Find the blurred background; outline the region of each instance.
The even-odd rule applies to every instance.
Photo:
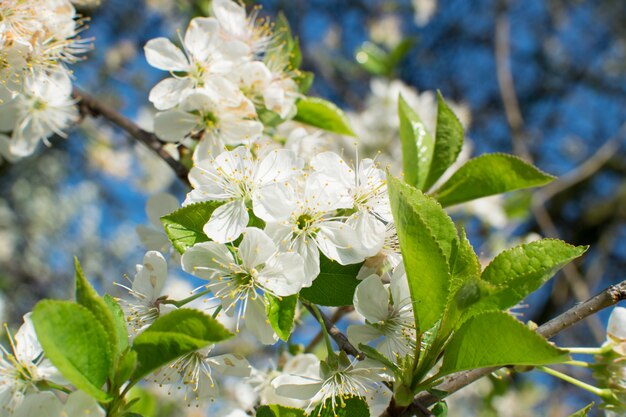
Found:
[[[382,147],[384,163],[397,163],[397,122],[395,112],[397,94],[401,92],[425,119],[433,119],[436,89],[452,102],[467,130],[468,146],[464,157],[490,152],[515,153],[561,179],[540,191],[517,193],[450,210],[467,227],[470,240],[485,262],[504,248],[539,236],[560,238],[576,245],[592,245],[588,253],[515,311],[525,319],[541,323],[608,286],[626,278],[626,128],[626,2],[619,0],[413,0],[266,0],[260,13],[274,19],[282,11],[300,40],[303,54],[303,69],[316,73],[310,94],[330,99],[348,111],[365,153]],[[14,328],[41,297],[69,297],[73,289],[73,256],[78,256],[88,276],[104,291],[119,293],[111,284],[133,274],[145,251],[134,229],[150,223],[145,208],[149,196],[168,190],[182,202],[186,191],[167,166],[146,149],[103,120],[86,119],[72,130],[68,139],[52,138],[52,146],[18,162],[0,164],[0,300],[2,318]],[[143,44],[157,36],[175,38],[192,16],[208,14],[207,0],[102,0],[97,7],[85,0],[78,10],[92,19],[82,37],[94,37],[94,49],[84,61],[75,66],[75,85],[107,102],[149,130],[153,108],[147,99],[149,89],[167,74],[149,67],[143,55]],[[565,416],[594,399],[582,391],[533,374],[488,379],[457,395],[451,402],[450,415],[507,416]],[[604,340],[607,311],[558,336],[557,342],[564,346],[596,346]],[[181,274],[173,260],[172,275]]]

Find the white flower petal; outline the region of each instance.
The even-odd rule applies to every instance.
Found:
[[[338,262],[343,265],[354,264],[364,261],[364,254],[355,232],[349,225],[338,221],[327,221],[319,223],[319,230],[315,239],[320,250],[330,259]]]
[[[157,113],[155,117],[154,124],[155,134],[162,140],[170,142],[179,142],[196,127],[198,123],[197,116],[177,109],[173,109]]]
[[[361,282],[356,288],[354,296],[354,305],[356,310],[370,322],[375,323],[386,320],[389,314],[389,293],[377,275],[372,275]]]
[[[184,252],[181,259],[181,264],[184,271],[192,274],[200,278],[211,280],[223,275],[230,273],[228,265],[235,263],[233,256],[226,246],[215,242],[203,242],[196,244]]]
[[[204,233],[215,242],[222,243],[230,242],[238,238],[249,222],[249,217],[244,200],[234,200],[220,206],[213,211],[210,219],[203,228]]]
[[[626,341],[626,308],[622,307],[615,307],[612,311],[608,321],[607,330],[607,334],[611,337],[615,339]]]
[[[137,273],[134,278],[132,287],[133,291],[144,295],[150,300],[155,300],[161,295],[161,291],[167,277],[167,263],[162,254],[156,251],[149,251],[144,256],[143,265],[137,265]]]
[[[167,71],[187,71],[189,67],[189,62],[181,50],[166,38],[160,37],[161,38],[152,39],[145,45],[144,49],[147,61],[152,66],[159,69]]]
[[[268,321],[265,309],[265,305],[261,296],[258,295],[254,298],[248,298],[245,313],[245,323],[246,329],[252,333],[260,342],[266,345],[273,345],[278,339],[278,338]]]
[[[211,46],[214,42],[220,26],[215,18],[197,17],[190,22],[185,35],[184,42],[185,46],[197,61],[205,61],[215,47]]]
[[[179,208],[178,200],[173,194],[162,192],[154,195],[149,198],[146,204],[146,212],[150,221],[156,228],[163,228],[160,218],[171,213]]]
[[[358,240],[362,248],[362,252],[365,257],[369,257],[374,256],[380,252],[384,244],[386,226],[370,212],[364,211],[358,211],[349,218],[347,223],[354,229]]]
[[[183,95],[187,93],[193,86],[193,82],[190,78],[179,79],[170,77],[163,80],[156,84],[149,93],[149,101],[153,103],[158,110],[167,110],[181,103]]]
[[[63,410],[65,414],[63,415],[72,416],[105,417],[105,412],[92,397],[81,391],[76,391],[69,395],[69,396]]]
[[[254,227],[248,227],[243,232],[243,237],[239,247],[239,255],[242,261],[242,265],[247,268],[256,268],[264,264],[276,251],[276,246],[270,237],[265,232],[258,228]]]
[[[23,317],[24,322],[14,337],[15,341],[17,345],[16,354],[18,361],[25,363],[29,363],[34,361],[41,354],[43,350],[38,340],[32,321],[30,317],[31,313],[27,313]]]
[[[307,280],[304,268],[304,260],[298,253],[279,253],[268,260],[264,268],[258,276],[258,281],[266,288],[274,294],[278,296],[288,296],[298,293]]]
[[[248,361],[243,357],[237,354],[225,354],[207,358],[207,361],[210,365],[212,369],[214,369],[221,374],[225,376],[244,377],[250,376],[251,371],[251,367]]]
[[[313,378],[296,375],[283,374],[278,376],[272,380],[271,384],[275,389],[277,394],[283,396],[303,400],[309,400],[317,394],[322,387],[322,382],[317,378]]]

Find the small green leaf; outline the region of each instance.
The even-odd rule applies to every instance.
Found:
[[[164,332],[188,335],[198,339],[215,343],[231,338],[234,335],[224,328],[222,324],[212,317],[203,313],[200,310],[180,308],[160,317],[149,327],[143,333],[158,332]]]
[[[266,307],[266,311],[270,324],[278,336],[284,341],[288,340],[292,330],[297,306],[298,296],[297,294],[290,296],[279,298],[265,292]]]
[[[423,189],[427,191],[456,160],[461,150],[464,139],[464,132],[463,127],[454,113],[445,102],[440,92],[438,92],[437,124],[436,128],[435,143],[432,161],[428,177],[424,185]]]
[[[118,352],[122,352],[129,347],[129,342],[128,331],[125,318],[123,311],[117,302],[113,297],[106,293],[103,298],[106,305],[112,314],[115,331],[117,335],[118,348]]]
[[[573,246],[557,239],[542,239],[526,244],[520,245],[499,254],[483,271],[480,281],[473,283],[474,291],[478,292],[478,297],[474,303],[465,303],[469,309],[464,313],[466,318],[471,315],[490,310],[502,310],[512,307],[537,289],[556,274],[561,268],[574,259],[580,256],[587,250],[587,246]]]
[[[359,350],[365,354],[368,357],[381,363],[392,370],[399,380],[402,375],[402,370],[384,355],[372,347],[368,345],[360,343],[358,346]]]
[[[516,190],[544,185],[552,181],[554,177],[541,171],[532,165],[513,155],[495,153],[482,155],[467,162],[446,181],[434,194],[440,203],[444,206],[448,206],[488,196]]]
[[[127,411],[135,413],[139,416],[146,417],[157,417],[158,404],[154,394],[139,386],[134,386],[130,391],[127,398],[129,402],[134,401]]]
[[[101,390],[108,376],[112,374],[113,362],[113,355],[107,334],[101,323],[90,310],[83,306],[69,301],[49,300],[42,300],[33,308],[32,319],[38,339],[43,348],[45,355],[69,382],[101,402],[111,401],[111,396]]]
[[[114,382],[117,387],[121,387],[131,376],[135,370],[137,365],[137,353],[134,351],[129,349],[122,355],[117,365]]]
[[[593,402],[583,408],[569,415],[571,416],[568,417],[587,417],[589,413],[593,407],[595,403]]]
[[[178,358],[214,343],[225,340],[233,336],[221,324],[211,317],[197,310],[187,309],[178,309],[158,318],[148,329],[135,338],[132,349],[137,352],[138,365],[133,375],[133,380],[137,380]]]
[[[551,364],[565,361],[569,358],[566,351],[560,349],[551,344],[545,339],[505,312],[493,311],[474,316],[462,325],[458,331],[453,335],[445,350],[443,362],[439,375],[441,376],[459,371],[486,367],[512,365],[526,365],[530,366]]]
[[[203,231],[203,227],[209,220],[214,210],[223,204],[223,202],[213,201],[206,201],[185,206],[161,218],[165,231],[176,250],[181,254],[188,248],[199,242],[204,242],[210,240]]]
[[[287,407],[275,404],[270,405],[265,405],[258,408],[256,413],[256,417],[304,417],[307,415],[303,410],[295,408]]]
[[[348,119],[341,109],[332,103],[323,99],[314,97],[304,97],[297,102],[297,113],[293,120],[328,131],[350,136],[355,136],[350,126]]]
[[[390,74],[393,69],[388,64],[388,53],[372,42],[366,41],[361,46],[356,52],[355,57],[357,62],[369,73],[375,75],[381,75],[385,76]]]
[[[355,279],[363,263],[348,265],[342,265],[331,260],[320,254],[320,273],[313,283],[311,287],[303,288],[300,292],[301,297],[315,304],[326,306],[345,306],[352,305],[355,290],[360,281]]]
[[[333,410],[332,403],[332,399],[328,398],[325,403],[317,406],[309,415],[309,417],[370,417],[369,408],[365,400],[361,397],[348,397],[346,398],[334,398],[337,405]]]
[[[446,402],[439,402],[432,408],[432,412],[433,416],[438,417],[447,417],[448,413],[448,407]]]
[[[98,294],[88,281],[85,276],[79,261],[75,256],[74,260],[75,268],[75,295],[77,303],[87,308],[96,318],[104,328],[108,336],[108,342],[115,357],[126,348],[120,348],[124,340],[118,341],[119,336],[115,324],[113,315],[106,303]]]
[[[434,142],[433,138],[427,131],[423,123],[417,114],[411,108],[401,95],[398,102],[398,111],[400,122],[400,135],[402,147],[402,154],[404,178],[407,183],[419,189],[423,189],[425,183],[429,172],[433,156]]]
[[[423,332],[431,328],[442,316],[448,296],[450,284],[450,272],[448,262],[458,241],[456,230],[452,221],[438,203],[418,190],[388,175],[387,181],[391,206],[408,280],[416,322],[416,328]]]

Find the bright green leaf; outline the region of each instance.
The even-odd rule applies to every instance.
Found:
[[[90,310],[83,306],[69,301],[49,300],[43,300],[37,304],[33,310],[32,319],[37,336],[43,348],[45,355],[69,382],[101,402],[106,402],[111,399],[109,395],[101,390],[108,376],[112,373],[113,363],[113,356],[107,333],[101,323]]]
[[[158,404],[154,394],[139,386],[134,386],[130,391],[127,397],[128,401],[134,401],[132,405],[128,409],[128,411],[136,413],[144,417],[157,417]]]
[[[433,157],[434,141],[432,137],[427,131],[424,124],[416,113],[411,108],[401,95],[398,102],[398,111],[400,122],[400,134],[402,149],[402,155],[404,178],[407,183],[419,189],[423,189],[425,183],[430,169],[431,162]]]
[[[355,136],[350,126],[348,119],[341,109],[332,103],[323,99],[314,97],[304,97],[297,102],[297,113],[293,120],[331,132],[351,136]]]
[[[554,177],[539,170],[532,165],[513,155],[495,153],[482,155],[467,162],[446,181],[434,194],[440,203],[444,206],[448,206],[488,196],[516,190],[544,185],[552,181]]]
[[[122,352],[129,347],[128,332],[126,321],[123,311],[117,302],[113,297],[106,293],[103,298],[103,299],[107,307],[110,311],[112,315],[113,319],[114,328],[117,335],[118,348],[118,352]]]
[[[137,353],[134,351],[129,349],[123,354],[118,362],[116,371],[114,381],[117,387],[121,387],[131,376],[134,372],[136,368],[138,359],[137,358]]]
[[[270,324],[278,336],[284,341],[288,340],[292,330],[297,306],[298,296],[297,294],[290,296],[279,298],[265,292],[266,307],[266,311]]]
[[[202,340],[215,343],[231,338],[234,335],[224,328],[222,324],[212,317],[203,313],[200,310],[180,308],[160,317],[149,327],[143,333],[156,332],[163,332],[181,334],[187,335]]]
[[[448,296],[450,281],[449,261],[453,250],[457,245],[458,238],[453,222],[437,202],[415,189],[388,175],[387,181],[391,206],[408,280],[417,326],[422,332],[428,330],[441,318]]]
[[[209,220],[214,210],[224,202],[212,201],[208,201],[187,205],[161,218],[165,231],[176,250],[181,254],[188,248],[199,242],[204,242],[210,240],[203,231],[203,227]]]
[[[571,416],[568,417],[587,417],[589,413],[593,407],[595,403],[593,402],[583,408],[569,415]]]
[[[448,415],[448,407],[446,402],[439,402],[432,408],[432,412],[433,416],[438,417],[447,417]]]
[[[360,281],[355,279],[363,263],[348,265],[342,265],[327,258],[321,254],[320,259],[320,273],[313,283],[311,287],[303,288],[300,293],[301,297],[315,304],[326,306],[345,306],[352,305],[355,290]]]
[[[445,102],[440,92],[438,92],[437,124],[435,138],[435,144],[432,161],[428,177],[424,185],[423,189],[428,190],[456,160],[461,150],[464,139],[464,132],[463,127],[454,113]]]
[[[464,323],[452,337],[446,348],[440,372],[440,376],[459,371],[486,367],[512,365],[544,365],[562,362],[569,359],[566,351],[557,348],[541,336],[505,312],[494,311],[475,316]]]
[[[368,72],[374,75],[382,75],[384,76],[389,75],[393,68],[390,68],[388,64],[388,53],[372,42],[366,41],[361,46],[356,52],[355,57],[357,62]]]
[[[179,357],[205,347],[210,344],[225,340],[233,336],[221,324],[211,317],[197,310],[187,309],[178,309],[158,318],[149,328],[135,338],[132,349],[137,352],[138,365],[133,375],[134,380],[139,379],[174,360]]]
[[[106,303],[98,294],[88,281],[85,276],[79,261],[75,256],[74,260],[75,268],[75,295],[77,303],[87,308],[96,318],[104,328],[108,336],[108,342],[115,357],[126,347],[122,348],[121,347],[125,340],[118,341],[119,336],[116,327],[113,315]]]
[[[369,408],[365,400],[360,397],[350,397],[346,398],[335,398],[337,405],[337,407],[333,409],[332,404],[332,399],[328,398],[324,405],[321,404],[315,408],[316,409],[309,414],[309,417],[370,417]]]
[[[565,265],[586,252],[587,246],[573,246],[557,239],[542,239],[526,244],[520,245],[499,254],[484,270],[480,280],[472,283],[473,287],[466,291],[471,292],[472,300],[466,299],[463,307],[469,307],[464,317],[489,310],[503,310],[513,306],[521,301],[551,278]]]
[[[295,408],[287,407],[275,404],[270,405],[265,405],[258,408],[256,413],[256,417],[304,417],[307,415],[303,410]]]

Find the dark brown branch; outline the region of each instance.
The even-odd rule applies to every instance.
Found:
[[[303,304],[311,313],[315,318],[319,312],[319,314],[329,335],[330,335],[337,344],[339,348],[348,354],[354,356],[356,359],[361,360],[365,358],[363,354],[356,349],[349,341],[345,335],[337,328],[328,316],[318,309],[317,308],[317,312],[314,307],[307,302],[303,302]]]
[[[536,332],[549,339],[563,330],[598,312],[619,302],[626,299],[626,279],[618,284],[609,287],[597,295],[575,306],[553,319],[540,326]],[[445,392],[449,395],[485,376],[499,369],[499,367],[491,367],[457,373],[445,378],[443,383],[435,387],[436,390]],[[425,391],[416,396],[413,404],[404,411],[400,416],[409,416],[414,414],[424,407],[430,407],[441,399]]]
[[[121,114],[113,108],[106,104],[101,102],[94,97],[76,88],[74,88],[72,95],[77,101],[82,115],[88,115],[94,117],[100,116],[106,119],[128,133],[132,137],[145,145],[153,151],[171,167],[179,179],[187,185],[190,185],[187,177],[189,170],[164,149],[164,143],[155,135],[142,129],[135,123]]]

